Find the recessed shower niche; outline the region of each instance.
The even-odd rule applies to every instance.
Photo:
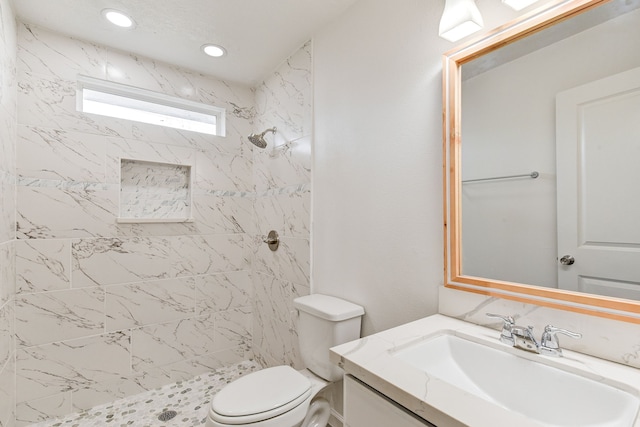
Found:
[[[120,206],[118,223],[151,223],[174,222],[192,222],[192,165],[187,165],[145,161],[121,158],[120,163]]]

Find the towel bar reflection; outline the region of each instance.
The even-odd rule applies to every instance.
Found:
[[[528,174],[513,175],[494,177],[484,178],[464,180],[463,179],[462,183],[476,182],[483,181],[497,180],[506,179],[517,178],[528,177],[533,179],[537,178],[540,174],[536,171],[534,171]]]

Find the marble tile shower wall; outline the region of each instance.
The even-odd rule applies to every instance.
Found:
[[[263,150],[254,150],[254,177],[256,194],[255,211],[257,234],[255,240],[253,271],[254,290],[253,309],[254,354],[264,366],[289,364],[298,369],[303,368],[298,349],[296,327],[296,312],[293,307],[293,298],[310,293],[310,191],[312,112],[312,46],[310,41],[285,61],[255,89],[256,107],[256,119],[255,130],[259,131],[276,126],[278,130],[275,135],[267,134],[268,146]],[[280,235],[281,244],[277,252],[271,252],[260,239],[274,228]]]
[[[14,334],[15,278],[15,154],[17,111],[16,107],[17,85],[15,69],[16,59],[16,30],[15,19],[9,0],[0,0],[0,427],[14,427],[15,415],[15,356],[16,352]]]
[[[252,302],[251,261],[255,232],[253,223],[252,148],[245,138],[251,132],[255,95],[249,88],[228,83],[130,54],[52,33],[34,26],[18,24],[18,94],[16,291],[15,309],[17,426],[80,410],[205,372],[217,367],[252,357]],[[78,113],[74,104],[77,74],[118,82],[223,107],[227,110],[227,134],[225,138],[168,129],[126,121]],[[193,165],[193,223],[141,224],[118,224],[121,158],[152,162]]]

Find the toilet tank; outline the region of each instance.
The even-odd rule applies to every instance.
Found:
[[[329,349],[334,346],[360,338],[361,319],[364,312],[363,307],[335,297],[318,294],[314,294],[294,299],[294,307],[299,311],[298,326],[298,339],[302,359],[309,370],[320,377],[333,382],[342,378],[343,372],[340,368],[332,364],[329,359]]]

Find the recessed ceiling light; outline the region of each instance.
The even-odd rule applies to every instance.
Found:
[[[222,47],[217,45],[211,44],[206,44],[201,47],[205,54],[206,54],[213,57],[220,57],[225,55],[226,54],[226,50]]]
[[[108,21],[117,26],[124,28],[132,28],[134,25],[134,20],[123,12],[112,9],[103,9],[102,14]]]

